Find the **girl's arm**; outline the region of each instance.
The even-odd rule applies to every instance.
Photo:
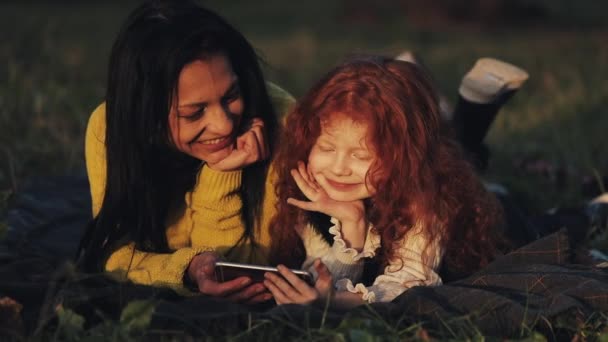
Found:
[[[360,294],[347,291],[337,291],[334,295],[330,304],[331,307],[336,310],[347,311],[351,309],[367,303],[363,300]]]
[[[332,276],[327,267],[317,258],[312,266],[318,275],[316,280],[314,286],[310,286],[294,274],[287,268],[281,265],[278,266],[281,277],[268,271],[265,275],[265,279],[264,284],[272,294],[277,304],[293,304],[316,305],[322,308],[329,304],[331,308],[339,310],[347,310],[366,303],[359,294],[346,291],[334,292]]]
[[[368,243],[362,243],[359,248],[353,248],[349,242],[344,238],[343,227],[340,221],[332,217],[330,222],[334,224],[329,229],[329,233],[333,235],[333,242],[330,246],[316,230],[309,225],[302,227],[298,232],[303,242],[306,252],[306,259],[301,268],[311,270],[314,260],[319,259],[327,266],[334,279],[350,278],[354,281],[359,281],[363,272],[365,258],[367,258],[374,255],[374,251],[379,245],[379,239],[363,239]],[[367,226],[367,233],[363,236],[367,236],[371,226]]]
[[[386,302],[391,301],[399,295],[414,286],[432,286],[441,284],[441,279],[436,272],[439,266],[443,252],[442,248],[435,242],[431,243],[429,247],[425,250],[427,244],[427,240],[420,227],[415,227],[401,240],[401,244],[397,251],[396,256],[384,270],[383,274],[379,275],[375,280],[372,286],[367,287],[363,284],[359,283],[355,285],[351,280],[347,279],[338,280],[336,284],[338,291],[346,291],[359,295],[365,302]]]
[[[275,297],[275,301],[279,304],[295,303],[302,304],[315,304],[322,307],[327,305],[326,299],[331,297],[330,307],[340,310],[346,310],[365,303],[360,294],[347,291],[334,291],[334,279],[348,278],[357,281],[361,278],[365,258],[374,255],[374,251],[379,245],[379,236],[368,233],[372,226],[368,228],[367,238],[362,252],[350,247],[347,241],[342,238],[341,224],[335,217],[330,220],[334,225],[328,231],[334,235],[334,242],[331,246],[324,240],[322,236],[309,225],[297,228],[298,233],[302,239],[306,250],[307,257],[302,268],[307,269],[317,274],[315,285],[310,286],[294,275],[286,267],[279,267],[282,278],[271,273],[267,274],[265,284]]]

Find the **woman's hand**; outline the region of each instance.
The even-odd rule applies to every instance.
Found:
[[[303,162],[298,162],[298,170],[292,169],[291,174],[295,182],[302,192],[311,202],[302,201],[292,198],[287,198],[288,203],[304,210],[311,211],[320,212],[333,217],[339,220],[342,226],[342,234],[344,239],[352,248],[359,249],[363,248],[367,231],[367,224],[365,218],[365,208],[362,200],[353,201],[349,202],[337,201],[330,198],[327,193],[314,179]]]
[[[268,145],[266,141],[266,134],[264,128],[264,122],[258,118],[253,118],[250,124],[250,128],[237,138],[235,147],[227,157],[214,164],[208,164],[209,167],[218,171],[232,171],[241,169],[256,162],[267,159],[270,153]]]
[[[277,304],[287,304],[291,303],[300,304],[316,304],[324,307],[331,298],[333,293],[333,285],[332,276],[327,267],[317,258],[313,264],[318,275],[314,288],[312,287],[292,272],[286,266],[280,265],[277,267],[282,277],[270,272],[265,273],[265,279],[264,284],[272,294]]]
[[[217,282],[215,275],[215,263],[218,258],[217,254],[212,252],[205,252],[195,256],[188,267],[188,276],[196,285],[199,291],[204,294],[216,297],[222,297],[234,302],[253,304],[263,302],[272,298],[272,294],[268,293],[264,285],[260,283],[252,284],[250,277],[241,277],[225,282]]]

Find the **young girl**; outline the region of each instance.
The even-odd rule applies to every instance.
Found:
[[[224,283],[215,282],[213,264],[220,254],[233,262],[267,263],[270,238],[267,227],[274,210],[274,193],[267,189],[267,177],[278,128],[275,110],[280,111],[290,99],[272,87],[267,88],[253,49],[244,37],[218,15],[189,1],[147,1],[131,13],[114,43],[110,60],[106,101],[92,113],[86,132],[86,161],[92,197],[94,219],[81,243],[79,259],[81,267],[90,272],[106,271],[137,283],[168,287],[187,294],[191,291],[243,301],[261,301],[271,298],[261,284],[250,286],[250,279],[243,277]]]
[[[313,265],[318,277],[314,287],[308,286],[283,266],[279,266],[283,278],[267,272],[265,284],[279,304],[323,302],[330,297],[333,306],[345,308],[366,302],[389,301],[413,286],[442,284],[438,272],[441,265],[453,272],[468,272],[488,263],[495,251],[492,228],[499,221],[500,211],[496,201],[483,189],[471,165],[465,161],[457,144],[442,127],[435,92],[426,76],[414,64],[388,59],[377,58],[353,61],[337,67],[308,92],[288,118],[283,142],[275,161],[279,177],[277,186],[278,212],[271,228],[273,236],[273,259],[292,267]],[[374,258],[382,267],[370,287],[360,282],[365,259]],[[332,277],[337,280],[335,295]]]

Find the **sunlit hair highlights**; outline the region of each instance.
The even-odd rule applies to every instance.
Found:
[[[472,168],[440,119],[436,93],[426,74],[414,64],[377,57],[367,57],[349,61],[332,70],[313,87],[299,102],[287,119],[285,132],[275,163],[278,174],[278,213],[271,228],[273,237],[272,260],[283,263],[291,259],[291,266],[297,266],[304,258],[303,246],[293,228],[295,222],[307,222],[311,215],[285,203],[289,196],[306,200],[288,172],[297,167],[297,162],[307,160],[311,149],[321,132],[321,125],[335,113],[340,113],[368,126],[368,141],[377,152],[377,158],[370,169],[368,179],[378,192],[366,202],[366,217],[383,239],[379,259],[383,266],[395,257],[397,243],[414,225],[422,225],[429,241],[437,241],[445,247],[444,262],[450,269],[465,272],[488,263],[495,251],[492,228],[501,218],[499,207],[493,197],[484,190]]]

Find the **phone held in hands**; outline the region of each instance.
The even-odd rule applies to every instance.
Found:
[[[217,281],[222,282],[228,281],[239,277],[244,276],[251,278],[252,283],[263,282],[265,272],[273,272],[280,276],[281,275],[276,267],[263,266],[259,265],[237,263],[218,261],[215,265],[215,272]],[[312,274],[307,271],[295,269],[290,269],[293,273],[310,285],[314,285]]]

